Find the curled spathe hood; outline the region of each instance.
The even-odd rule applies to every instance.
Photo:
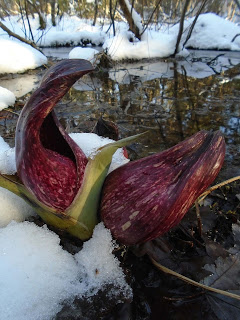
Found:
[[[50,68],[43,78],[39,88],[34,92],[24,107],[20,115],[16,130],[16,162],[18,174],[23,183],[40,201],[49,206],[64,211],[72,202],[82,184],[85,168],[88,160],[82,151],[66,132],[58,120],[53,109],[54,107],[76,81],[85,74],[93,70],[91,63],[85,60],[73,59],[75,60],[64,60]]]
[[[124,244],[130,245],[139,243],[159,237],[180,222],[180,221],[202,192],[214,181],[222,166],[225,154],[225,144],[223,136],[220,132],[214,132],[200,131],[191,137],[185,140],[173,147],[160,153],[135,161],[129,163],[113,171],[106,179],[104,184],[101,205],[101,216],[107,228],[110,229],[114,237]]]

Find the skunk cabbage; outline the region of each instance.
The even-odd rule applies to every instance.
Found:
[[[135,141],[140,135],[120,140],[100,148],[94,157],[87,159],[82,151],[66,132],[56,117],[53,108],[78,78],[93,70],[92,66],[89,62],[84,60],[73,59],[59,62],[46,73],[39,87],[33,94],[21,112],[16,129],[16,161],[18,177],[14,179],[0,174],[0,186],[4,187],[18,195],[34,207],[45,222],[58,228],[65,230],[84,241],[92,235],[93,229],[98,221],[99,204],[101,199],[100,213],[105,224],[111,231],[114,237],[125,244],[130,245],[156,238],[177,224],[197,198],[213,181],[217,175],[223,163],[225,150],[224,140],[219,131],[215,133],[202,131],[164,152],[132,162],[115,170],[106,178],[107,173],[114,153],[117,149]]]
[[[224,139],[219,131],[214,133],[204,131],[200,131],[191,137],[171,148],[160,153],[135,161],[129,163],[115,170],[107,176],[103,189],[101,205],[101,216],[104,223],[111,231],[114,237],[124,244],[131,245],[147,241],[160,236],[179,223],[185,214],[199,196],[215,179],[223,163],[225,154],[225,144]]]
[[[66,132],[58,120],[52,109],[78,79],[85,74],[93,70],[91,63],[85,60],[73,59],[59,62],[46,73],[38,89],[32,95],[20,114],[16,130],[16,162],[18,177],[18,181],[0,174],[0,186],[8,189],[21,197],[34,207],[45,222],[58,228],[63,229],[83,240],[87,239],[92,236],[93,229],[98,221],[97,214],[102,186],[114,153],[118,149],[136,140],[140,135],[120,140],[100,148],[93,159],[87,159],[82,151]]]

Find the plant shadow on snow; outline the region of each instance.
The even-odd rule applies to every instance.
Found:
[[[133,301],[125,300],[121,295],[118,301],[112,301],[107,293],[111,289],[107,287],[90,299],[75,300],[73,308],[66,303],[54,319],[64,319],[145,320],[166,319],[171,320],[192,319],[207,320],[238,319],[240,305],[239,301],[204,291],[158,270],[150,261],[149,256],[165,266],[192,279],[220,289],[239,293],[239,241],[240,231],[238,223],[240,219],[240,187],[237,181],[213,192],[206,198],[205,205],[200,208],[202,227],[202,234],[199,228],[199,222],[194,208],[186,215],[181,224],[163,237],[129,249],[125,247],[115,252],[120,261],[128,282],[133,289]],[[86,78],[75,86],[59,105],[57,110],[59,119],[70,132],[92,131],[98,118],[102,116],[117,123],[122,137],[149,130],[149,135],[143,143],[131,145],[128,151],[132,159],[148,155],[173,145],[201,129],[221,129],[225,136],[227,144],[227,152],[225,165],[218,179],[218,182],[239,174],[239,159],[236,155],[239,151],[239,125],[238,121],[239,111],[239,65],[222,73],[211,72],[207,78],[195,78],[186,76],[186,65],[182,66],[171,61],[171,65],[153,64],[147,67],[139,63],[123,68],[114,66],[109,70],[102,70],[97,74]],[[18,117],[14,112],[19,113],[24,103],[25,98],[19,98],[14,108],[1,112],[0,127],[0,134],[13,145],[15,126]],[[82,242],[56,230],[53,230],[60,235],[62,247],[73,255],[81,249]],[[44,223],[40,219],[35,217],[30,220],[40,226]]]

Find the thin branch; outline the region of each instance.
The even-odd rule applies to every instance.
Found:
[[[7,32],[10,37],[13,37],[31,46],[42,53],[42,52],[35,43],[29,40],[27,40],[24,38],[13,32],[9,29],[1,22],[0,23],[0,28],[1,28],[5,31]]]
[[[180,21],[179,30],[176,43],[175,50],[173,54],[174,57],[177,54],[179,45],[182,37],[184,24],[184,21],[187,9],[190,2],[190,0],[186,0],[184,6],[181,17]]]
[[[237,37],[240,36],[240,33],[239,33],[235,35],[231,41],[232,42],[234,42]]]
[[[157,4],[151,14],[143,30],[140,35],[140,38],[146,30],[148,26],[151,21],[153,16],[156,11],[162,0],[159,0]]]
[[[184,48],[187,42],[190,38],[195,25],[199,16],[202,11],[208,0],[204,0],[201,5],[194,19],[193,23],[192,23],[187,35],[187,36],[183,44],[183,48]]]

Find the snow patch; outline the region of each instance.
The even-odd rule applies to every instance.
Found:
[[[15,105],[14,104],[16,99],[14,94],[10,91],[7,89],[0,86],[0,111],[9,106]]]
[[[88,158],[94,156],[98,149],[103,146],[110,143],[114,142],[114,140],[107,138],[96,135],[98,134],[90,133],[71,133],[70,136],[79,146]],[[128,160],[124,155],[123,150],[124,149],[120,148],[114,153],[112,160],[109,170],[108,174],[109,173],[114,170],[120,166],[125,164],[129,162],[129,158]]]
[[[48,320],[53,318],[61,310],[63,301],[67,301],[71,302],[76,297],[89,297],[95,294],[107,285],[111,285],[115,288],[109,294],[118,297],[119,291],[124,293],[129,299],[132,295],[132,290],[126,282],[123,272],[119,265],[119,261],[113,256],[112,251],[116,246],[112,241],[110,232],[104,227],[103,223],[96,226],[92,239],[85,243],[82,250],[74,256],[62,249],[59,237],[54,233],[48,230],[45,226],[41,228],[30,222],[17,223],[13,223],[0,230],[0,280],[1,284],[0,297],[0,320]]]
[[[76,47],[70,51],[69,54],[69,59],[84,59],[89,61],[93,63],[95,62],[96,58],[95,56],[99,53],[99,51],[95,49],[91,48],[88,48]]]
[[[10,40],[0,39],[0,48],[1,46],[0,55],[0,74],[11,73],[19,73],[24,72],[29,69],[34,69],[38,67],[47,63],[47,58],[40,52],[29,45],[15,41]]]
[[[25,220],[30,216],[34,216],[36,214],[33,208],[29,205],[22,199],[16,195],[4,188],[0,187],[0,228],[7,226],[10,222],[14,220],[14,221],[21,222]]]

